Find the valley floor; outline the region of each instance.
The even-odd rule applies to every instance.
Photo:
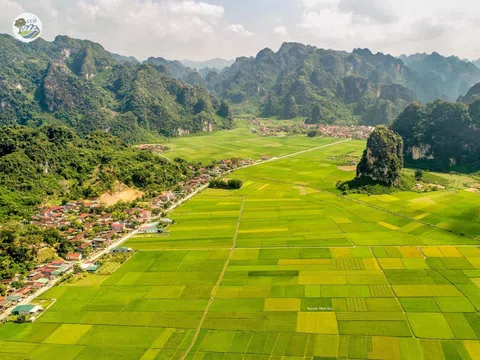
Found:
[[[17,359],[229,359],[289,359],[380,359],[405,360],[480,359],[480,250],[478,246],[480,231],[480,195],[466,191],[441,191],[426,193],[402,192],[378,196],[356,195],[344,197],[335,188],[336,181],[350,179],[354,174],[339,168],[359,158],[365,142],[347,141],[237,171],[233,177],[244,180],[243,189],[233,191],[208,189],[174,211],[171,216],[176,222],[169,235],[138,235],[125,244],[140,251],[110,276],[92,275],[76,283],[58,286],[42,296],[57,301],[35,324],[6,324],[0,326],[0,358]],[[203,159],[198,150],[187,150],[184,138],[171,155],[192,154],[192,158],[207,161],[218,156],[225,158],[237,148],[237,157],[247,157],[251,154],[277,156],[334,143],[338,139],[308,139],[302,136],[279,139],[254,138],[238,142],[224,134],[226,141],[191,138],[192,149],[202,142],[206,147]]]

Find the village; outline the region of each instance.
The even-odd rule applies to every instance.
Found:
[[[147,200],[143,199],[141,207],[135,204],[120,211],[107,212],[105,206],[98,200],[86,200],[71,202],[56,206],[40,206],[29,222],[43,230],[52,229],[58,230],[61,236],[66,239],[70,250],[63,254],[59,254],[62,258],[49,261],[38,265],[25,276],[16,275],[12,278],[1,280],[1,285],[5,286],[7,290],[5,295],[0,297],[0,314],[10,311],[12,315],[26,317],[30,321],[34,321],[39,313],[44,310],[41,306],[23,303],[57,283],[64,276],[79,270],[94,274],[100,267],[95,260],[110,247],[112,253],[132,252],[132,249],[120,246],[119,242],[129,234],[134,232],[138,234],[161,234],[168,235],[168,227],[173,224],[172,220],[166,217],[165,211],[209,184],[211,180],[226,174],[239,168],[251,165],[256,162],[251,159],[227,159],[214,162],[209,166],[202,167],[197,170],[190,166],[194,173],[194,177],[178,184],[175,190],[167,191],[154,198]],[[268,160],[268,157],[262,157],[258,162]]]
[[[286,122],[282,123],[277,121],[263,120],[250,120],[251,132],[264,137],[275,137],[300,134],[308,134],[315,131],[315,136],[321,137],[340,138],[364,140],[368,138],[374,129],[374,127],[366,126],[348,125],[350,126],[313,124],[297,123]]]

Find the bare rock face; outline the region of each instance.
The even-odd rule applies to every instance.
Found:
[[[389,186],[398,186],[400,182],[400,173],[403,167],[404,162],[403,157],[403,140],[398,134],[389,129],[384,124],[376,127],[370,136],[367,143],[367,147],[360,162],[357,167],[357,179],[377,182]]]

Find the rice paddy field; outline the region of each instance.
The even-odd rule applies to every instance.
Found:
[[[134,359],[313,360],[350,359],[435,360],[480,360],[480,272],[479,223],[480,195],[464,191],[440,191],[423,194],[402,192],[379,196],[343,196],[335,190],[335,181],[351,179],[354,173],[338,169],[360,156],[364,143],[360,141],[339,142],[333,139],[300,141],[290,138],[293,148],[281,150],[294,152],[329,144],[324,148],[240,170],[233,176],[244,180],[243,189],[232,191],[208,189],[170,214],[176,221],[169,235],[140,235],[126,244],[140,251],[110,276],[91,276],[74,284],[57,286],[42,297],[58,300],[35,324],[7,324],[0,326],[0,359]],[[262,155],[279,156],[274,149],[270,154],[261,146],[254,152]],[[207,150],[205,160],[216,157],[217,150]]]

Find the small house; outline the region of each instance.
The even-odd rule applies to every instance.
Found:
[[[151,214],[151,212],[147,210],[146,211],[145,209],[140,211],[139,216],[142,219],[146,219],[150,218]]]
[[[80,261],[82,258],[82,254],[78,253],[69,253],[66,255],[66,259],[69,261]]]
[[[16,302],[20,302],[22,300],[22,296],[18,295],[11,295],[6,297],[6,301]]]
[[[159,232],[158,223],[154,223],[145,226],[140,229],[139,232],[141,234],[154,234]]]
[[[128,253],[133,251],[133,249],[132,248],[124,247],[117,247],[119,248],[112,249],[112,253]]]
[[[88,266],[86,269],[87,272],[91,273],[95,273],[99,268],[99,266],[95,264],[91,264],[93,265]]]
[[[125,223],[117,222],[116,222],[111,225],[112,230],[119,232],[121,232],[125,230]]]
[[[31,287],[27,286],[25,286],[25,287],[15,292],[14,295],[24,296],[28,294],[32,291]]]
[[[33,315],[44,310],[43,307],[34,305],[19,305],[12,310],[11,314],[16,316],[21,315]]]

